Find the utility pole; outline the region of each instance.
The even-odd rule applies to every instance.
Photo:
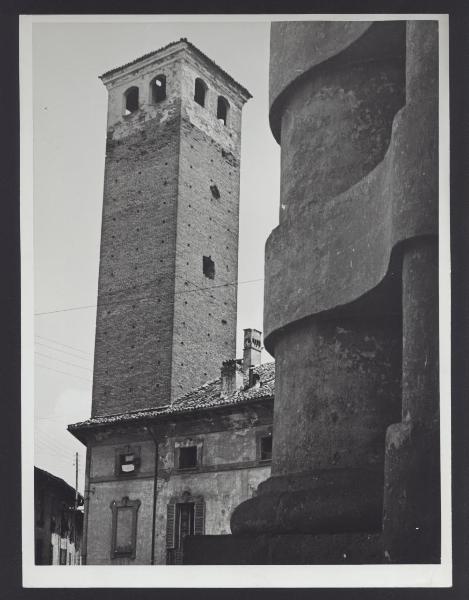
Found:
[[[74,561],[76,564],[77,550],[77,520],[78,498],[78,464],[79,456],[77,451],[75,457],[75,490],[74,513],[73,517],[74,529],[74,536],[73,534],[74,542]]]

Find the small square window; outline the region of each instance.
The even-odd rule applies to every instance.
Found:
[[[260,460],[263,461],[272,460],[272,435],[267,435],[260,438]]]
[[[197,466],[197,446],[189,446],[185,447],[179,447],[179,454],[178,469],[184,469],[193,468]]]

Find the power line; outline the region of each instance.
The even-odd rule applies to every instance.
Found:
[[[82,357],[64,350],[58,348],[54,348],[48,345],[41,342],[35,342],[35,344],[46,348],[53,351],[69,355],[75,358],[86,361],[91,362],[92,360],[93,359],[89,358]]]
[[[53,452],[57,453],[59,457],[66,458],[66,459],[70,458],[74,458],[74,452],[68,451],[63,447],[52,445],[47,442],[49,441],[45,441],[39,439],[35,441],[39,445],[44,447]]]
[[[55,460],[60,461],[64,463],[73,465],[74,461],[74,456],[72,455],[68,456],[64,456],[60,451],[51,448],[38,442],[38,445],[36,449],[36,453],[41,452],[47,453],[54,457]]]
[[[84,367],[71,362],[66,361],[44,354],[40,353],[36,351],[35,354],[39,356],[43,357],[72,366],[76,368],[79,368],[87,371],[91,371],[92,373],[92,369],[88,367]]]
[[[50,338],[49,338],[36,334],[36,337],[56,344],[59,345],[81,352],[87,355],[88,356],[90,356],[90,353],[79,348],[66,344],[57,341]]]
[[[192,290],[185,290],[175,291],[174,295],[184,294],[215,289],[223,287],[240,285],[263,281],[263,277],[258,279],[250,280],[239,282],[230,282],[214,286],[210,286],[205,288],[199,288]],[[41,316],[65,312],[95,308],[99,305],[94,304],[92,305],[86,305],[55,310],[35,313],[35,316]],[[123,303],[122,301],[116,302],[102,303],[99,306],[109,306]],[[153,298],[145,297],[137,300],[153,300]],[[136,299],[127,301],[128,303],[136,301]],[[151,282],[148,282],[142,285],[147,285]],[[120,292],[124,290],[117,290]]]
[[[74,457],[75,452],[60,443],[50,436],[46,431],[42,430],[36,430],[37,435],[35,438],[36,443],[39,443],[47,445],[52,449],[59,452],[63,456],[69,455]]]
[[[36,367],[37,366],[41,368],[59,373],[65,375],[79,379],[83,380],[84,381],[92,383],[92,379],[89,379],[85,378],[66,372],[65,372],[55,369],[36,363]]]

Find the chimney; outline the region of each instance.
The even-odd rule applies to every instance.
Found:
[[[262,350],[261,339],[262,333],[255,329],[244,329],[244,341],[243,364],[243,370],[245,374],[249,373],[250,367],[254,367],[261,364],[261,348]]]
[[[221,371],[221,394],[225,396],[243,387],[243,374],[241,360],[232,359],[232,360],[223,361]]]

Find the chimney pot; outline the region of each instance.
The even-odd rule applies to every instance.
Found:
[[[261,364],[261,359],[262,341],[261,343],[262,334],[259,330],[248,328],[250,329],[244,329],[244,340],[243,363],[243,371],[247,374],[250,368]]]

